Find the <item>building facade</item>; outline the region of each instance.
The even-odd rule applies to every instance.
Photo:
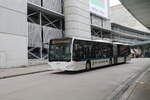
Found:
[[[119,4],[120,5],[112,6],[110,11],[111,21],[112,25],[111,23],[112,32],[114,36],[113,35],[113,39],[127,42],[128,43],[135,43],[145,41],[149,41],[150,39],[150,30],[148,29],[132,16],[123,5]]]
[[[0,47],[1,45],[0,52],[0,68],[14,67],[19,66],[27,65],[29,59],[36,59],[43,60],[47,59],[48,55],[48,46],[49,40],[54,38],[71,37],[79,37],[91,39],[101,38],[105,36],[101,34],[103,31],[112,29],[111,28],[109,18],[103,18],[103,17],[91,12],[90,9],[90,0],[12,0],[1,0],[0,3],[0,12],[1,10],[0,19]],[[109,0],[107,1],[107,5],[102,5],[104,4],[100,5],[103,7],[107,7],[108,10],[109,8],[108,9]],[[94,1],[93,3],[97,2],[97,0],[92,0]]]
[[[139,43],[145,41],[149,41],[150,39],[150,33],[142,31],[141,31],[128,27],[115,23],[111,23],[112,33],[112,39],[113,41],[117,41],[126,43],[131,44]]]
[[[116,41],[124,41],[128,43],[133,42],[129,40],[135,40],[134,42],[138,41],[144,41],[148,39],[140,36],[136,36],[136,33],[141,34],[148,34],[141,31],[136,31],[123,26],[118,24],[111,24],[110,19],[110,15],[109,0],[51,0],[1,0],[0,3],[0,12],[1,10],[0,19],[0,68],[14,67],[27,65],[29,60],[34,59],[42,61],[47,60],[48,56],[48,44],[50,39],[68,37],[78,37],[90,39],[104,39]],[[127,30],[127,32],[121,31],[117,31],[120,29]],[[130,34],[128,33],[134,31],[135,34]],[[101,6],[101,10],[96,8]],[[112,21],[116,22],[115,20]]]
[[[115,41],[118,41],[130,44],[132,45],[132,53],[136,54],[141,57],[148,57],[149,53],[149,48],[150,34],[150,30],[148,29],[137,20],[135,19],[136,15],[135,17],[130,14],[132,13],[128,12],[128,10],[122,5],[117,5],[112,7],[111,8],[110,14],[111,16],[111,23],[113,38],[111,38]],[[142,10],[143,12],[143,9]]]
[[[112,6],[110,11],[111,21],[112,23],[116,23],[127,27],[132,28],[136,30],[144,31],[145,32],[149,32],[150,34],[150,30],[148,29],[137,20],[134,18],[135,17],[131,15],[129,11],[128,13],[128,11],[123,5],[119,4],[120,5]]]
[[[27,1],[25,0],[0,0],[0,37],[0,68],[2,68],[18,66],[26,65],[28,62],[28,58],[27,54],[28,50],[27,51],[28,43],[28,33],[27,16]]]

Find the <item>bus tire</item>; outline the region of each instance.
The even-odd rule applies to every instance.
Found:
[[[86,64],[86,71],[89,71],[91,68],[91,63],[88,61]]]

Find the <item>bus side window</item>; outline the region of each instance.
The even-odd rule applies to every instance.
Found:
[[[91,44],[88,42],[84,42],[84,48],[83,46],[84,50],[83,51],[84,59],[88,59],[91,58]]]
[[[75,41],[73,47],[73,59],[76,61],[80,61],[83,57],[83,48],[81,44],[77,41]]]
[[[127,56],[131,53],[130,52],[129,46],[122,45],[118,45],[118,49],[119,53],[118,51],[119,56]]]
[[[78,46],[79,45],[75,44],[73,46],[74,50],[73,48],[73,58],[76,62],[79,58]]]
[[[91,58],[91,48],[92,48],[90,43],[86,41],[80,41],[78,40],[74,42],[74,46],[72,47],[74,47],[73,51],[74,49],[73,54],[73,59],[77,61],[80,61],[82,59],[86,59]]]

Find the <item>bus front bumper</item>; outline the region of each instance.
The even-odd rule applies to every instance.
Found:
[[[74,71],[76,69],[72,66],[73,64],[73,62],[48,62],[48,63],[50,66],[52,70],[65,71]]]

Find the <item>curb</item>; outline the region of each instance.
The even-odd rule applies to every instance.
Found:
[[[5,68],[0,68],[1,69],[9,69],[22,68],[27,68],[36,66],[41,65],[46,65],[48,63],[43,63],[39,64],[31,64],[18,66],[14,66]]]
[[[150,65],[149,64],[146,68],[141,71],[140,71],[136,74],[134,74],[122,83],[118,88],[114,89],[114,91],[109,95],[105,98],[102,100],[128,100],[126,99],[121,99],[122,97],[126,92],[126,90],[127,92],[129,88],[130,90],[130,88],[134,83],[141,75],[142,74],[143,76],[143,73],[147,71]]]
[[[51,70],[41,70],[43,71],[38,71],[30,72],[19,74],[11,75],[0,77],[0,79],[4,79],[11,78],[15,77],[28,75],[32,74],[36,74],[39,73],[53,71]]]

